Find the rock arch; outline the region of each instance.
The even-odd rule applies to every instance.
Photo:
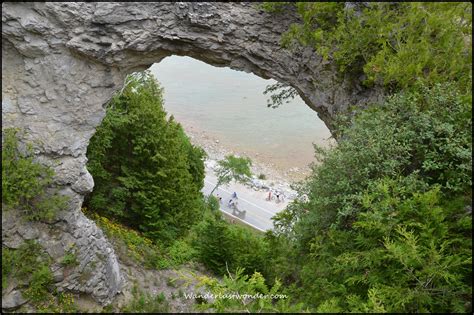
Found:
[[[254,3],[15,3],[3,2],[2,7],[2,111],[3,127],[20,127],[27,131],[24,140],[35,142],[35,150],[38,160],[56,169],[56,181],[62,188],[62,192],[71,197],[70,209],[62,214],[60,222],[64,223],[65,238],[56,241],[64,245],[67,237],[79,244],[81,259],[87,262],[95,259],[99,251],[106,256],[97,266],[91,281],[81,283],[69,276],[61,282],[64,287],[92,294],[98,300],[106,304],[121,289],[121,276],[113,250],[94,223],[84,217],[80,210],[84,195],[93,189],[93,181],[86,169],[86,151],[89,140],[105,114],[103,106],[120,87],[126,74],[144,69],[170,55],[186,55],[216,66],[224,66],[253,73],[264,78],[271,78],[292,85],[306,102],[331,129],[333,115],[351,105],[363,104],[380,97],[379,91],[363,89],[357,82],[337,77],[334,65],[324,61],[309,48],[301,49],[291,52],[280,47],[279,42],[280,36],[296,18],[295,12],[287,12],[283,15],[270,15],[258,9]],[[18,228],[13,221],[1,220],[8,225],[2,231],[4,244],[12,241],[13,231]],[[52,241],[45,236],[44,243]]]

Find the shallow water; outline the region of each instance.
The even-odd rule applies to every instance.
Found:
[[[251,156],[256,154],[280,168],[303,167],[313,161],[313,142],[324,146],[330,136],[329,130],[313,111],[298,97],[289,103],[275,109],[267,107],[267,96],[263,94],[266,86],[276,82],[272,80],[265,80],[252,74],[225,68],[214,67],[188,57],[171,56],[149,68],[164,88],[165,109],[184,125],[190,124],[218,138],[223,146],[230,145],[234,148]]]

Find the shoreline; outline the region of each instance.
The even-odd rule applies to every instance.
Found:
[[[201,129],[188,122],[179,121],[179,122],[193,145],[197,145],[204,149],[208,156],[206,163],[206,167],[211,166],[218,160],[222,159],[227,155],[232,154],[238,156],[242,156],[249,157],[252,162],[251,171],[257,179],[261,174],[265,175],[264,181],[269,181],[277,184],[286,184],[285,186],[304,180],[310,173],[309,165],[304,168],[295,166],[290,168],[280,167],[268,160],[264,154],[243,151],[232,145],[224,145],[222,140],[215,135]]]
[[[249,156],[244,153],[238,152],[232,148],[222,145],[220,140],[215,136],[191,126],[186,126],[181,123],[182,126],[193,145],[197,145],[204,149],[208,156],[204,162],[206,172],[214,172],[214,168],[217,164],[217,161],[223,159],[227,155],[232,154],[236,156],[243,156],[251,158],[252,162],[251,170],[253,175],[248,184],[244,185],[248,191],[261,192],[259,193],[271,191],[274,192],[278,191],[283,193],[288,202],[294,199],[297,194],[295,190],[291,188],[292,184],[296,183],[304,179],[309,173],[309,167],[307,173],[302,173],[299,168],[295,167],[291,171],[281,174],[282,171],[267,162],[262,162],[260,156]],[[260,173],[265,175],[265,179],[259,179]]]

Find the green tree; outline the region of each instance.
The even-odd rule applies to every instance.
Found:
[[[228,267],[234,260],[235,253],[232,250],[232,240],[229,236],[229,224],[222,219],[214,219],[210,218],[203,222],[202,230],[201,228],[198,233],[198,237],[194,242],[194,246],[198,249],[200,259],[209,269],[217,274],[225,274]]]
[[[421,87],[415,91],[401,93],[389,98],[385,104],[372,107],[359,113],[346,127],[341,127],[342,138],[333,150],[317,149],[317,158],[322,164],[313,166],[313,174],[305,192],[312,197],[308,204],[302,204],[300,208],[319,209],[306,215],[303,211],[297,212],[299,216],[309,217],[306,235],[310,235],[312,230],[325,230],[334,225],[350,227],[360,207],[359,195],[368,185],[373,180],[401,175],[407,176],[413,173],[419,174],[423,181],[430,185],[437,184],[441,186],[442,191],[450,195],[463,194],[469,190],[472,185],[472,124],[471,120],[472,112],[471,104],[459,93],[453,84],[443,84],[431,88]]]
[[[162,89],[149,72],[128,76],[124,89],[112,99],[108,105],[106,117],[91,140],[87,154],[89,160],[88,168],[94,178],[96,185],[94,190],[86,200],[87,207],[94,211],[114,217],[124,223],[145,233],[148,238],[170,241],[181,235],[199,218],[204,207],[200,190],[203,186],[204,170],[203,160],[204,154],[202,149],[192,146],[182,129],[172,116],[168,120],[163,108]]]
[[[389,90],[398,90],[411,86],[420,80],[429,84],[454,81],[459,83],[462,94],[471,90],[472,74],[472,4],[468,2],[447,3],[433,2],[411,2],[405,3],[383,2],[361,3],[349,5],[343,2],[284,2],[263,4],[264,9],[275,12],[280,18],[286,18],[283,12],[293,5],[301,18],[301,22],[293,24],[282,38],[282,45],[291,49],[297,43],[314,47],[316,51],[326,59],[334,61],[338,66],[342,76],[350,74],[355,78],[365,76],[365,84],[369,86],[375,84],[383,85]]]
[[[251,275],[256,271],[263,272],[265,268],[265,263],[264,259],[265,255],[269,249],[262,235],[258,235],[249,228],[238,225],[230,225],[221,217],[209,216],[201,225],[200,229],[196,232],[196,236],[193,242],[194,246],[199,253],[200,260],[211,270],[217,274],[222,275],[226,274],[228,270],[233,272],[239,267],[245,269],[245,273]]]
[[[220,185],[229,183],[233,180],[240,182],[245,183],[252,174],[250,169],[251,163],[251,159],[242,157],[237,157],[233,155],[227,155],[224,160],[219,160],[216,172],[217,178],[218,180],[216,185],[213,189],[210,194],[212,194]]]
[[[360,111],[341,131],[342,136],[337,146],[329,150],[317,150],[321,164],[313,166],[313,173],[302,186],[300,193],[309,196],[308,201],[298,201],[275,218],[275,234],[267,237],[273,246],[284,246],[290,250],[279,249],[269,256],[268,262],[287,266],[289,270],[283,270],[282,277],[299,285],[293,291],[317,311],[332,312],[471,312],[472,240],[471,222],[472,186],[472,108],[469,100],[459,92],[454,84],[436,84],[430,88],[424,86],[392,96],[383,104]]]
[[[282,45],[290,49],[301,44],[312,47],[325,59],[337,66],[341,78],[363,83],[366,87],[383,86],[388,97],[384,104],[375,104],[366,110],[354,109],[355,115],[342,115],[336,120],[334,134],[338,141],[338,145],[328,151],[316,147],[316,157],[320,164],[313,166],[313,174],[300,186],[300,194],[310,198],[297,201],[275,217],[275,231],[267,234],[266,240],[273,249],[266,258],[269,264],[284,266],[267,272],[279,273],[288,284],[294,296],[298,296],[317,312],[472,312],[472,219],[472,3],[348,3],[282,2],[261,4],[265,10],[274,12],[276,18],[284,19],[286,10],[295,9],[301,19],[282,38]],[[276,85],[268,89],[276,106],[292,96],[291,89]]]

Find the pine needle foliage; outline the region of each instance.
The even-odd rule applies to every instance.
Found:
[[[112,99],[108,105],[106,117],[91,140],[87,154],[89,160],[88,167],[96,183],[93,193],[85,200],[89,210],[113,217],[123,223],[144,232],[147,237],[156,240],[170,241],[181,235],[200,217],[203,207],[201,190],[204,177],[203,150],[192,145],[180,125],[171,117],[167,118],[163,106],[162,89],[149,71],[127,77],[124,89]]]

